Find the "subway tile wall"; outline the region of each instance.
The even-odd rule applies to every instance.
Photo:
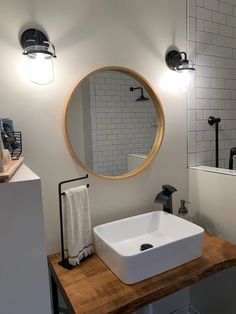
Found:
[[[93,155],[94,171],[107,176],[117,176],[128,172],[128,154],[148,154],[152,147],[156,133],[156,112],[151,100],[145,101],[135,101],[140,95],[140,89],[132,92],[129,90],[131,86],[136,87],[141,84],[129,76],[123,73],[115,71],[105,71],[97,73],[90,78],[90,93]],[[144,96],[149,96],[144,88]]]
[[[188,26],[187,39],[189,59],[195,61],[196,69],[194,87],[188,94],[188,166],[200,165],[215,166],[215,126],[210,126],[207,121],[209,116],[221,117],[221,121],[219,125],[219,167],[228,168],[230,147],[236,146],[236,0],[187,0],[188,6]]]

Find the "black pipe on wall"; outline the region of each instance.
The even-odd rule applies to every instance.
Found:
[[[211,126],[213,126],[215,123],[215,166],[218,167],[219,167],[219,139],[218,134],[219,136],[219,124],[221,121],[221,119],[220,118],[216,118],[212,116],[209,116],[208,120],[208,124]]]

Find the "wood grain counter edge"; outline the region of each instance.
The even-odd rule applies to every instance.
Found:
[[[236,266],[236,245],[215,236],[205,234],[204,239],[203,252],[201,257],[190,262],[135,284],[131,285],[127,285],[121,282],[106,266],[99,258],[95,255],[83,263],[72,270],[67,270],[58,265],[61,257],[59,253],[48,256],[48,263],[50,271],[54,278],[68,306],[71,313],[103,313],[101,314],[110,313],[130,313],[144,306],[189,286],[203,279],[220,271]]]

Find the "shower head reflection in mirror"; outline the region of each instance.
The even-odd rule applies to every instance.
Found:
[[[119,179],[129,177],[138,173],[142,170],[152,161],[160,146],[162,141],[164,130],[164,115],[160,101],[153,89],[147,81],[137,73],[126,68],[116,67],[110,67],[97,70],[86,76],[75,88],[66,106],[65,115],[65,132],[66,142],[70,152],[76,161],[87,171],[96,175],[111,179]],[[147,156],[140,165],[133,169],[128,169],[128,156],[134,154]]]

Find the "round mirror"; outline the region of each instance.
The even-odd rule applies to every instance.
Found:
[[[129,177],[138,173],[150,163],[158,151],[162,141],[164,130],[164,116],[162,107],[159,99],[150,85],[143,77],[133,71],[126,68],[118,67],[110,67],[97,70],[86,76],[74,89],[66,106],[64,121],[66,142],[73,157],[87,172],[107,178],[119,179]]]

